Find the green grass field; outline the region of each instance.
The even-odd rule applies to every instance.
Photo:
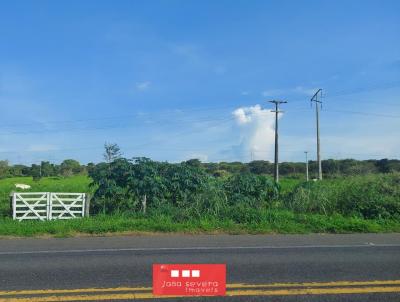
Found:
[[[43,178],[39,181],[33,181],[31,177],[23,177],[0,179],[0,217],[8,216],[10,212],[9,203],[9,197],[11,192],[67,192],[88,193],[92,191],[89,187],[91,180],[86,176],[75,176],[70,178],[54,177]],[[23,190],[15,188],[15,184],[26,184],[31,186],[32,188],[28,190]]]
[[[33,188],[27,191],[36,192],[94,192],[89,186],[91,180],[85,176],[75,176],[68,178],[45,178],[36,182],[29,178],[12,178],[0,180],[0,236],[54,236],[58,237],[73,236],[82,234],[99,235],[114,233],[168,232],[197,233],[220,233],[239,234],[243,233],[256,234],[279,233],[341,233],[364,232],[400,232],[400,220],[391,218],[366,219],[354,216],[345,216],[338,214],[326,214],[306,212],[310,209],[291,210],[283,208],[278,208],[255,210],[249,214],[250,218],[239,222],[234,219],[226,217],[203,216],[199,218],[178,219],[172,213],[166,213],[161,210],[151,211],[145,216],[140,213],[136,213],[113,215],[100,215],[88,218],[65,221],[25,221],[21,222],[13,221],[9,216],[9,193],[16,190],[15,183],[30,184]],[[319,185],[324,189],[327,185],[333,197],[342,196],[335,193],[345,182],[351,185],[351,181],[341,180],[328,180],[323,184]],[[292,179],[282,179],[281,184],[283,195],[289,195],[300,182]],[[325,192],[318,187],[316,198],[321,198]],[[309,196],[304,202],[313,202]],[[386,191],[390,188],[383,187]],[[367,184],[368,178],[364,178]],[[356,191],[351,193],[360,194]]]

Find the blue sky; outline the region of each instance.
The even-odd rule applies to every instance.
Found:
[[[281,160],[303,160],[305,150],[310,151],[310,158],[315,158],[315,113],[310,106],[310,95],[320,87],[324,93],[321,117],[322,158],[400,158],[400,10],[400,1],[120,1],[0,1],[0,158],[16,163],[29,163],[45,160],[58,162],[66,158],[75,158],[84,163],[101,161],[104,141],[118,143],[126,157],[147,156],[158,160],[179,161],[191,158],[199,158],[205,161],[223,161],[261,159],[272,160],[273,136],[273,116],[268,112],[271,99],[283,99],[289,102],[281,107],[285,112],[280,119]]]

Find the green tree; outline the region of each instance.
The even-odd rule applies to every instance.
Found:
[[[379,172],[383,173],[387,173],[391,171],[390,170],[389,160],[385,158],[385,159],[378,160],[376,163],[377,169],[378,167]]]
[[[201,161],[198,159],[190,159],[185,162],[185,163],[191,166],[199,168],[202,167]]]
[[[54,165],[47,161],[42,161],[41,164],[41,176],[44,177],[55,176]]]
[[[67,159],[62,162],[60,166],[60,171],[61,175],[66,177],[81,173],[85,169],[83,169],[78,161],[71,159]]]
[[[6,160],[0,160],[0,178],[4,178],[9,176],[9,162]]]
[[[273,172],[273,166],[270,162],[262,160],[254,160],[256,161],[251,161],[248,165],[250,172],[256,174],[272,174]]]
[[[96,186],[96,189],[93,202],[91,204],[93,211],[98,213],[102,212],[103,214],[130,210],[136,210],[137,197],[129,191],[128,180],[131,174],[131,163],[125,159],[118,159],[110,163],[100,163],[88,170],[90,176],[93,180],[92,186]]]
[[[31,169],[31,174],[34,181],[38,181],[42,178],[41,165],[36,164],[32,164]]]
[[[9,173],[11,177],[17,177],[26,176],[30,176],[30,167],[23,165],[18,164],[9,167]]]
[[[105,151],[103,155],[104,158],[107,163],[109,163],[117,159],[121,158],[122,154],[118,145],[114,143],[105,143],[104,145]]]

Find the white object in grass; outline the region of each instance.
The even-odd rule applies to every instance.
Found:
[[[15,184],[15,187],[17,188],[24,189],[22,190],[30,189],[31,187],[30,185],[22,184]]]

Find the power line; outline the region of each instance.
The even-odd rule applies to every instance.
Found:
[[[94,127],[83,127],[71,128],[71,127],[63,129],[45,129],[39,130],[17,131],[12,131],[4,132],[0,133],[0,135],[10,135],[33,134],[53,133],[70,132],[92,131],[103,130],[107,130],[125,128],[130,128],[136,126],[131,124],[127,125],[120,124],[116,125],[106,125]],[[202,123],[210,122],[215,123],[213,122],[232,120],[235,118],[231,117],[213,118],[208,117],[204,119],[181,120],[177,119],[175,120],[179,122]],[[152,121],[152,123],[157,124],[162,124],[161,121]]]
[[[345,89],[345,90],[338,91],[331,93],[327,93],[326,96],[331,98],[332,97],[337,97],[347,95],[357,94],[360,93],[374,91],[384,89],[388,89],[400,87],[400,81],[393,81],[395,82],[387,83],[380,83],[376,85],[371,85],[370,84],[368,88]]]
[[[358,111],[344,110],[333,110],[327,109],[329,110],[324,109],[324,111],[331,112],[340,113],[355,114],[360,115],[373,116],[389,118],[400,118],[400,115],[395,115],[383,114],[367,112]]]
[[[30,125],[37,124],[66,124],[84,122],[91,122],[95,121],[130,119],[136,117],[142,117],[148,113],[139,112],[134,114],[111,116],[105,117],[87,118],[67,120],[57,120],[41,122],[35,122],[11,124],[4,124],[0,125],[0,127],[9,127]],[[366,88],[360,88],[335,91],[324,96],[324,98],[335,98],[340,96],[349,95],[377,90],[382,89],[388,89],[393,88],[400,87],[400,81],[395,81],[393,82],[380,84]],[[229,109],[234,109],[240,106],[253,106],[253,104],[242,104],[234,106],[233,105],[225,106],[205,107],[191,108],[175,108],[167,109],[164,111],[159,111],[158,113],[152,112],[151,115],[153,116],[157,114],[166,115],[168,116],[174,113],[183,113],[192,112],[211,111]],[[291,103],[304,102],[304,100],[298,99],[296,100],[291,100]]]
[[[186,108],[184,109],[178,108],[172,109],[168,109],[163,111],[141,112],[134,113],[125,115],[121,115],[101,117],[88,118],[64,120],[56,120],[31,122],[27,122],[11,124],[1,124],[0,127],[4,128],[11,127],[38,125],[66,124],[72,124],[84,122],[89,122],[111,120],[120,120],[136,118],[150,117],[154,119],[155,116],[164,116],[167,118],[174,114],[176,115],[189,113],[192,112],[205,112],[216,111],[226,109],[234,109],[238,106],[217,106],[215,107]]]
[[[183,131],[173,134],[175,135],[163,136],[164,137],[158,139],[154,139],[144,143],[131,147],[132,151],[134,149],[139,149],[143,147],[147,146],[151,144],[158,143],[161,141],[166,140],[170,140],[184,135],[197,133],[201,132],[205,130],[204,128],[200,128],[195,130],[193,129],[187,129]],[[54,150],[42,151],[45,152],[68,151],[83,150],[92,150],[101,149],[104,147],[83,147],[81,148],[64,148],[61,150]],[[225,124],[225,123],[230,121],[234,118],[226,118],[221,121],[208,128],[211,128]],[[20,151],[21,150],[15,150],[11,151],[0,151],[0,153],[16,153]],[[26,152],[39,152],[37,151],[23,151]]]

